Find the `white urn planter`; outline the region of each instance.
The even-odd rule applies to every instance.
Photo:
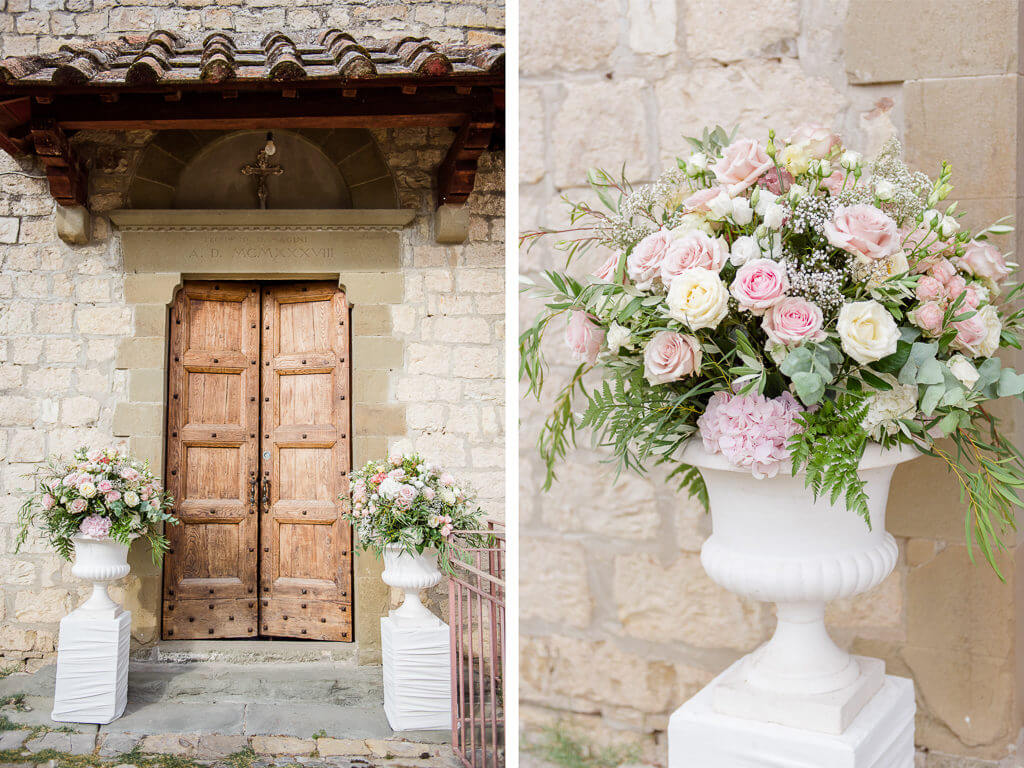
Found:
[[[787,464],[774,478],[755,479],[749,471],[733,466],[721,455],[709,454],[697,438],[688,444],[684,460],[700,468],[707,487],[713,532],[702,548],[701,561],[712,581],[745,598],[776,603],[778,622],[772,639],[731,666],[673,716],[670,728],[670,764],[675,768],[692,765],[746,765],[746,749],[761,755],[751,765],[913,766],[913,683],[886,675],[883,661],[849,654],[834,643],[824,626],[827,602],[863,593],[880,584],[894,570],[899,548],[884,526],[890,481],[896,466],[919,455],[911,449],[885,451],[870,443],[861,462],[860,476],[866,483],[871,526],[846,508],[841,498],[834,506],[826,498],[815,501],[801,474],[793,477]],[[886,755],[885,761],[865,760],[872,749]],[[708,763],[693,762],[698,753]]]
[[[419,626],[435,626],[442,621],[427,609],[421,598],[422,591],[433,587],[440,583],[442,576],[437,564],[437,550],[426,550],[422,553],[411,554],[398,544],[386,544],[383,557],[385,567],[382,576],[383,581],[391,587],[403,590],[405,597],[401,606],[389,613],[396,622],[408,627]]]
[[[403,604],[381,619],[382,658],[385,713],[393,730],[445,729],[451,726],[451,664],[449,627],[422,603],[421,592],[439,584],[442,578],[437,562],[437,553],[434,549],[411,555],[399,544],[387,544],[383,552],[384,570],[381,579],[390,586],[404,591]]]
[[[131,571],[126,559],[130,547],[112,540],[98,540],[74,537],[75,557],[71,572],[77,577],[92,582],[94,591],[85,602],[61,621],[60,626],[54,705],[51,719],[62,722],[107,724],[123,714],[127,700],[127,681],[131,615],[110,598],[108,584],[127,575]]]

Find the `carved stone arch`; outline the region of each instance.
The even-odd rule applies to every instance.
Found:
[[[251,209],[259,207],[254,178],[241,174],[242,167],[255,161],[257,152],[265,145],[266,132],[257,130],[221,131],[168,130],[157,134],[140,156],[128,194],[128,207],[135,209]],[[304,129],[272,131],[277,151],[271,162],[285,169],[282,174],[267,177],[268,209],[392,209],[400,207],[395,179],[372,133],[365,129]]]

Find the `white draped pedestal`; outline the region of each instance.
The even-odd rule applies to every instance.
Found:
[[[447,729],[451,727],[450,637],[448,625],[436,617],[431,621],[408,622],[396,616],[382,617],[381,625],[384,701],[385,711],[389,724],[394,730]]]
[[[71,613],[60,622],[55,695],[52,719],[59,722],[107,724],[121,716],[126,706],[131,618],[131,613],[118,608],[117,613],[94,611],[82,607]]]
[[[837,735],[726,715],[716,712],[713,706],[717,688],[727,683],[741,661],[724,672],[676,711],[670,718],[668,734],[670,768],[914,768],[914,721],[915,705],[912,680],[886,675],[880,690],[873,696],[844,731]]]

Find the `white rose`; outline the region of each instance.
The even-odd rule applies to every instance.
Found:
[[[442,487],[440,491],[440,498],[445,504],[452,505],[456,502],[456,496],[454,492],[451,488],[446,487]]]
[[[960,228],[959,222],[954,218],[950,216],[943,216],[940,226],[940,233],[943,238],[950,238],[958,232]]]
[[[878,200],[883,201],[891,200],[895,194],[895,186],[888,180],[883,179],[877,181],[874,186],[876,196]]]
[[[781,228],[785,214],[785,209],[780,205],[776,203],[772,203],[767,206],[763,215],[763,221],[765,225],[771,229],[776,230]]]
[[[947,364],[951,373],[969,390],[973,388],[974,384],[978,381],[980,375],[977,369],[970,360],[960,354],[956,354],[950,358]]]
[[[133,491],[126,491],[123,497],[125,504],[129,507],[136,507],[140,503],[140,499],[137,493]]]
[[[913,419],[917,413],[918,385],[901,385],[896,378],[888,374],[881,374],[881,378],[885,380],[891,385],[892,389],[875,391],[868,397],[868,409],[863,422],[864,428],[873,439],[878,440],[885,434],[892,435],[899,431],[899,420],[904,419]]]
[[[732,217],[735,223],[741,226],[747,225],[752,221],[753,213],[749,201],[745,198],[740,197],[733,200],[733,206]]]
[[[383,480],[378,488],[378,493],[385,498],[390,499],[394,499],[403,485],[391,477],[388,477]]]
[[[977,317],[981,320],[985,327],[986,333],[985,337],[978,346],[979,355],[985,357],[991,357],[999,348],[1002,326],[998,313],[994,305],[989,304],[978,311]]]
[[[614,321],[609,328],[606,335],[606,340],[609,350],[612,354],[617,354],[620,348],[631,349],[631,333],[629,329],[622,326]]]
[[[688,157],[686,161],[686,171],[689,176],[697,176],[707,170],[708,163],[708,159],[705,153],[701,152],[695,152]]]
[[[733,213],[733,201],[726,191],[722,191],[709,203],[710,213],[710,218],[717,220],[723,220]]]
[[[757,199],[755,206],[755,210],[759,215],[763,216],[769,205],[774,204],[779,197],[765,188],[757,188],[754,193]]]
[[[845,170],[851,170],[860,165],[862,157],[860,153],[852,150],[847,150],[841,155],[840,164]]]
[[[95,485],[90,482],[84,482],[79,487],[79,494],[84,498],[89,499],[96,495],[97,490]]]
[[[666,300],[669,310],[669,316],[681,321],[693,330],[717,327],[728,311],[729,294],[725,284],[714,271],[699,268],[685,270],[673,279]]]
[[[740,236],[734,241],[730,252],[730,262],[735,266],[741,266],[748,261],[761,257],[761,250],[755,238],[748,236]]]
[[[822,159],[817,161],[816,160],[818,174],[823,178],[828,178],[832,173],[832,166],[830,161],[826,159]]]
[[[846,303],[840,311],[837,326],[843,349],[846,354],[858,362],[863,364],[879,360],[895,352],[900,335],[899,329],[892,315],[879,303],[873,300]]]

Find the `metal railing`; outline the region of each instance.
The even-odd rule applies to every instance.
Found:
[[[452,563],[455,572],[449,579],[449,623],[451,635],[452,747],[466,768],[500,768],[504,764],[505,581],[505,533],[503,523],[489,523],[487,530],[461,532],[456,535]]]

